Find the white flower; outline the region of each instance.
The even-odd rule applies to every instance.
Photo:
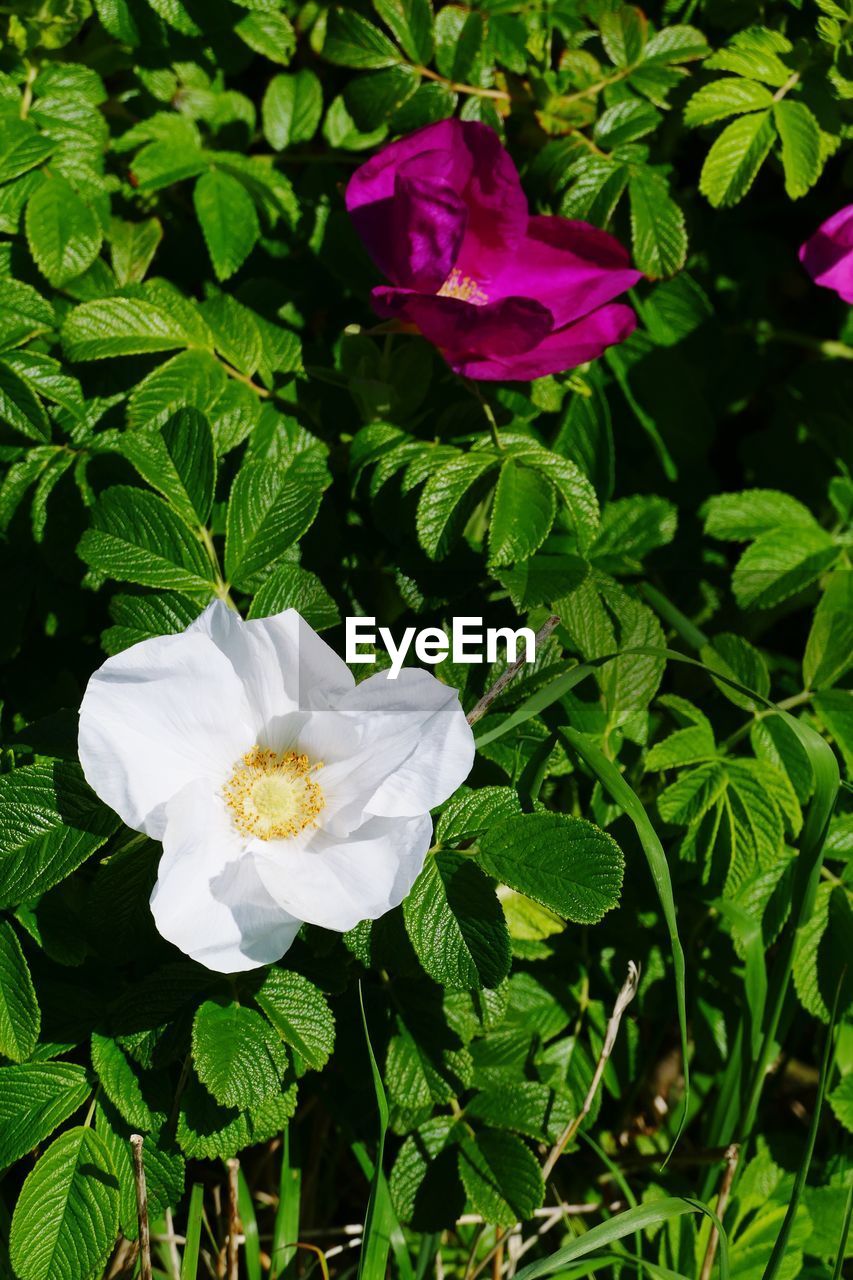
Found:
[[[91,678],[80,711],[79,754],[87,782],[129,825],[164,844],[151,906],[158,931],[186,953],[212,969],[230,973],[274,962],[288,950],[304,920],[340,932],[383,914],[403,901],[422,867],[433,834],[429,810],[447,798],[469,774],[474,754],[473,737],[455,691],[421,669],[404,669],[393,682],[383,671],[356,685],[348,667],[293,609],[267,619],[244,622],[222,602],[215,602],[184,633],[146,640],[107,660]]]

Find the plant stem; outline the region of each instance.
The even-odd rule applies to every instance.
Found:
[[[228,1177],[228,1227],[227,1250],[227,1280],[239,1280],[239,1259],[238,1255],[239,1237],[238,1186],[239,1160],[232,1158],[227,1161]]]
[[[138,1134],[131,1134],[130,1141],[132,1152],[139,1230],[140,1280],[153,1280],[150,1243],[150,1234],[146,1180],[143,1161],[143,1137]]]
[[[739,1148],[737,1144],[731,1144],[726,1151],[726,1168],[722,1180],[715,1210],[718,1219],[722,1221],[730,1196],[735,1173],[739,1157]],[[719,1235],[716,1225],[712,1226],[700,1274],[699,1280],[710,1280],[714,1261],[719,1241]]]
[[[469,725],[473,725],[487,713],[491,705],[518,673],[526,663],[525,659],[518,659],[509,666],[501,675],[494,684],[475,705],[468,714],[467,719]],[[534,650],[549,637],[559,623],[559,618],[553,614],[535,634],[534,643]]]
[[[507,91],[466,84],[453,81],[426,67],[412,64],[412,68],[417,74],[442,84],[453,92],[511,102],[511,94]]]

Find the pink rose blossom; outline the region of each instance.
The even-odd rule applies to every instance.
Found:
[[[799,259],[816,285],[832,289],[846,303],[853,304],[853,205],[848,205],[840,210],[823,223],[818,229],[799,249]]]
[[[385,147],[355,172],[346,188],[346,205],[373,260],[391,283],[373,289],[372,302],[379,316],[412,324],[437,347],[454,371],[475,379],[531,379],[569,369],[599,356],[605,348],[626,338],[637,324],[631,307],[611,301],[641,279],[624,248],[612,236],[588,224],[555,216],[531,216],[516,168],[495,133],[485,125],[451,119],[424,128]]]

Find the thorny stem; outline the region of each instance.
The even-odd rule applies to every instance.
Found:
[[[151,1257],[147,1190],[143,1159],[143,1137],[138,1134],[131,1134],[130,1141],[132,1152],[139,1231],[140,1280],[153,1280]]]
[[[542,1171],[543,1181],[547,1181],[557,1161],[590,1111],[602,1077],[615,1045],[621,1020],[625,1010],[635,997],[639,981],[639,970],[633,961],[629,961],[627,977],[617,996],[605,1033],[604,1041],[592,1079],[580,1112],[568,1124],[546,1159]]]
[[[514,678],[526,663],[524,659],[519,659],[511,664],[476,704],[468,714],[467,719],[469,725],[473,725],[485,715],[494,701]],[[551,634],[559,623],[559,618],[553,614],[535,634],[534,647],[538,648]]]

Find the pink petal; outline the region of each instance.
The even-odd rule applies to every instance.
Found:
[[[798,256],[805,269],[817,285],[834,290],[845,303],[853,304],[853,205],[848,205],[826,220],[812,236],[801,246]]]
[[[536,347],[553,329],[553,319],[546,307],[532,299],[519,297],[505,298],[491,304],[479,305],[453,297],[426,294],[379,286],[372,293],[374,308],[382,318],[396,318],[415,325],[427,339],[442,350],[453,367],[469,358],[511,357]]]
[[[606,348],[627,338],[636,326],[636,316],[630,307],[616,302],[603,307],[573,324],[550,334],[536,346],[520,354],[492,358],[488,356],[458,359],[448,356],[448,361],[455,372],[476,380],[512,380],[525,381],[568,370],[598,357]]]

